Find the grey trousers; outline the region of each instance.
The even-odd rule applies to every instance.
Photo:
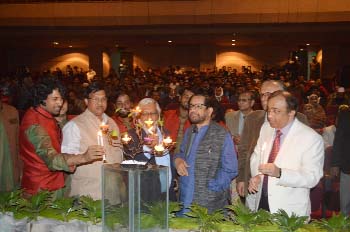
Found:
[[[350,211],[350,174],[346,174],[342,172],[341,171],[340,180],[340,206],[341,212],[345,215],[349,215]]]

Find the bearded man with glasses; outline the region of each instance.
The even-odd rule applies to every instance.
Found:
[[[191,204],[195,203],[207,208],[210,213],[218,209],[221,209],[228,204],[229,194],[229,189],[231,181],[237,174],[237,158],[232,138],[229,132],[217,123],[212,120],[214,100],[205,95],[195,94],[189,99],[189,116],[192,126],[186,130],[183,140],[180,147],[180,152],[175,155],[175,166],[177,171],[180,176],[180,201],[183,205],[183,209],[178,213],[179,217],[189,210],[188,208]]]

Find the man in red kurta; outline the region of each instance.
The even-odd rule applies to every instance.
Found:
[[[185,130],[191,125],[191,124],[188,118],[188,102],[190,98],[194,93],[190,88],[185,88],[181,94],[180,101],[180,105],[179,109],[175,110],[170,110],[164,111],[164,127],[168,129],[170,133],[170,137],[175,141],[176,141],[176,145],[175,154],[179,152],[179,148],[183,138]]]
[[[23,162],[23,168],[22,187],[27,195],[31,195],[35,194],[40,190],[56,191],[54,198],[63,197],[65,184],[64,173],[73,171],[75,166],[98,159],[102,159],[103,149],[101,146],[90,146],[84,154],[78,155],[62,154],[60,149],[62,138],[61,130],[54,116],[58,115],[63,104],[62,96],[64,91],[61,85],[57,81],[50,79],[46,79],[38,83],[34,93],[34,106],[27,110],[22,120],[20,128],[20,155]]]

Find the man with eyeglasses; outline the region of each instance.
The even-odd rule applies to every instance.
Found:
[[[189,119],[193,125],[187,129],[180,147],[180,152],[175,155],[175,166],[177,171],[180,176],[180,201],[183,205],[183,209],[179,213],[180,216],[189,211],[188,207],[192,204],[195,203],[207,208],[210,213],[218,209],[221,209],[228,204],[229,194],[229,189],[231,181],[237,174],[237,158],[232,138],[229,132],[219,124],[211,120],[214,109],[213,104],[214,99],[212,99],[207,96],[199,94],[195,94],[190,98],[189,105]]]
[[[267,106],[267,116],[268,122],[264,123],[260,131],[260,135],[250,160],[250,166],[252,177],[249,181],[248,191],[251,193],[249,209],[256,211],[262,209],[275,213],[280,209],[285,210],[288,215],[296,214],[298,216],[310,216],[311,212],[310,189],[316,186],[323,175],[324,151],[324,146],[322,137],[311,128],[307,126],[296,118],[296,114],[298,109],[298,100],[288,92],[279,90],[273,93],[269,96]]]
[[[237,152],[241,141],[241,135],[243,130],[244,122],[246,117],[249,113],[253,112],[253,107],[255,103],[254,97],[254,93],[250,91],[245,91],[239,94],[238,102],[238,106],[239,110],[237,111],[229,110],[231,111],[226,112],[225,117],[226,124],[232,136]],[[233,180],[231,184],[231,202],[234,203],[238,198],[236,180]]]
[[[160,155],[156,155],[152,153],[155,146],[162,143],[163,139],[168,135],[166,128],[161,128],[159,124],[161,109],[157,101],[151,98],[144,98],[137,105],[141,111],[137,117],[137,123],[142,128],[134,128],[128,131],[129,134],[132,138],[131,142],[124,146],[124,152],[128,155],[127,159],[133,159],[137,161],[143,161],[155,165],[160,165],[169,167],[168,172],[169,173],[168,186],[166,185],[167,181],[165,176],[161,175],[160,174],[159,179],[148,179],[145,177],[141,181],[141,188],[145,189],[154,190],[153,192],[159,191],[165,194],[167,188],[169,188],[172,180],[170,155],[168,151]],[[148,201],[159,199],[159,196],[153,196],[151,191],[144,191],[143,200]],[[172,188],[169,191],[169,195],[170,201],[174,199]],[[134,155],[133,151],[140,146],[141,144],[141,149]]]
[[[262,83],[260,91],[260,99],[263,110],[257,110],[252,112],[246,116],[240,143],[238,150],[239,158],[238,156],[239,173],[236,179],[237,183],[237,190],[238,194],[242,197],[246,197],[246,203],[249,207],[250,202],[248,193],[248,182],[251,176],[250,165],[250,157],[253,152],[259,137],[260,130],[263,124],[263,123],[267,121],[267,113],[266,115],[268,97],[274,92],[280,90],[284,90],[284,86],[282,82],[275,80],[267,80]],[[296,116],[300,121],[307,124],[306,116],[298,112]]]
[[[102,123],[108,126],[108,134],[112,131],[116,131],[116,134],[119,134],[119,129],[114,120],[104,113],[107,107],[107,97],[103,85],[98,82],[93,82],[85,89],[85,101],[87,108],[84,112],[70,121],[64,126],[63,131],[62,151],[71,154],[83,154],[87,148],[92,145],[99,145],[97,133],[100,131],[100,127]],[[76,167],[75,173],[71,175],[71,189],[69,194],[70,196],[81,195],[89,195],[94,199],[101,199],[102,195],[101,190],[101,167],[103,162],[101,158],[100,160]],[[107,136],[103,136],[103,146],[107,164],[108,163],[121,163],[123,159],[122,151],[117,145],[120,141],[120,136],[114,140],[109,140]],[[113,204],[114,203],[118,202],[117,196],[107,196]]]

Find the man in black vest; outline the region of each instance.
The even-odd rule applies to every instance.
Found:
[[[214,109],[213,106],[213,100],[206,96],[199,94],[194,94],[189,101],[189,119],[193,125],[185,131],[185,135],[180,148],[180,152],[175,157],[175,166],[177,171],[180,176],[180,200],[183,204],[184,208],[179,214],[180,215],[188,211],[188,207],[193,203],[198,204],[207,208],[209,212],[222,208],[228,204],[230,182],[237,174],[237,158],[230,133],[224,128],[215,122],[211,120]]]

